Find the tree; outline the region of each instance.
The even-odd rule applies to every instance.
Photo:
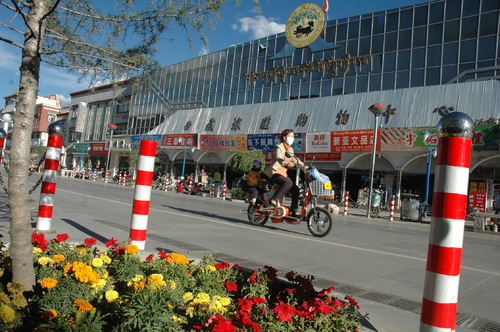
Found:
[[[239,152],[233,157],[231,165],[231,169],[235,171],[235,172],[246,173],[250,171],[252,167],[251,167],[253,160],[260,160],[264,166],[265,164],[265,160],[264,155],[261,150],[253,150],[249,151],[243,151]]]
[[[0,5],[12,13],[12,20],[4,22],[0,22],[0,26],[21,37],[8,39],[3,33],[0,40],[22,50],[18,99],[14,116],[11,143],[8,194],[8,203],[10,207],[10,220],[11,250],[13,281],[21,281],[27,290],[31,290],[35,282],[32,260],[31,234],[33,230],[30,219],[28,178],[30,162],[30,145],[37,95],[41,62],[62,67],[94,82],[103,79],[114,81],[135,77],[147,78],[149,73],[158,68],[159,64],[154,58],[156,51],[155,45],[163,38],[168,38],[167,33],[172,26],[181,27],[186,33],[189,42],[193,34],[197,34],[204,44],[207,40],[203,33],[206,28],[213,28],[221,18],[220,10],[229,0],[144,0],[140,1],[128,0],[108,0],[103,3],[93,4],[89,1],[71,0],[0,0]],[[258,10],[257,4],[258,0],[251,0]],[[232,0],[233,4],[238,4],[240,0]]]

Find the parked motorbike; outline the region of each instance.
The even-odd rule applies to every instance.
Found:
[[[295,183],[300,188],[300,203],[301,201],[300,217],[294,217],[290,215],[290,211],[288,207],[283,206],[282,202],[279,202],[279,206],[272,206],[269,202],[278,188],[270,189],[260,195],[254,204],[250,203],[247,210],[248,221],[253,225],[260,226],[264,225],[270,218],[273,223],[278,223],[285,222],[291,224],[298,224],[306,220],[308,230],[314,237],[324,237],[330,232],[333,221],[333,217],[327,209],[318,206],[318,196],[332,196],[332,189],[331,182],[323,182],[316,180],[312,181],[307,174],[306,166],[297,168]],[[286,156],[292,158],[299,159],[294,155],[287,151]],[[301,170],[305,175],[302,181],[300,176]]]
[[[382,199],[383,194],[383,190],[381,189],[374,189],[372,195],[371,202],[370,217],[373,218],[377,218],[380,212],[380,207]]]

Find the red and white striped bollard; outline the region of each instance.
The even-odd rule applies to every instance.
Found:
[[[170,177],[168,176],[166,176],[164,186],[164,191],[168,191],[168,189],[170,182]]]
[[[348,210],[349,196],[349,192],[347,191],[345,195],[344,206],[344,215],[348,215]]]
[[[210,198],[214,198],[215,184],[213,181],[212,184],[210,191]]]
[[[49,125],[48,130],[49,136],[46,153],[44,171],[43,171],[39,203],[37,223],[36,227],[38,231],[48,231],[51,229],[51,225],[53,210],[54,196],[56,189],[56,181],[59,168],[61,150],[62,146],[62,139],[64,128],[62,124],[58,122],[54,122]]]
[[[93,176],[93,181],[96,181],[97,177],[97,169],[94,169]]]
[[[105,174],[105,183],[108,183],[109,179],[109,170],[107,170]]]
[[[7,134],[4,129],[0,129],[0,164],[1,164],[3,160],[3,155],[4,151],[5,139],[7,138]]]
[[[135,188],[129,239],[129,244],[135,244],[139,249],[144,250],[145,246],[151,194],[157,143],[153,141],[142,140],[140,144],[138,164],[137,165],[137,175]]]
[[[227,185],[226,181],[223,182],[222,193],[222,200],[225,200],[226,199]]]
[[[390,221],[393,221],[394,220],[395,204],[395,196],[394,194],[391,198],[390,209]]]
[[[443,332],[451,332],[456,330],[456,317],[465,220],[468,197],[467,195],[472,141],[474,134],[474,121],[466,114],[459,112],[453,112],[442,117],[438,124],[437,131],[439,136],[437,153],[432,215],[431,221],[422,307],[420,321],[420,332],[438,331]]]
[[[188,186],[188,194],[190,194],[192,190],[193,185],[193,181],[192,177],[189,177]]]

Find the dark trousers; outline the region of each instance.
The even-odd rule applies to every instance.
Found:
[[[287,193],[290,192],[292,197],[290,209],[293,212],[295,212],[298,206],[299,194],[300,194],[299,189],[289,177],[285,177],[278,174],[274,174],[272,178],[272,182],[279,186],[278,190],[277,190],[272,199],[277,201],[282,201]]]

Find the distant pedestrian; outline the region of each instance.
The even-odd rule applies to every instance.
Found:
[[[494,209],[496,214],[499,214],[500,208],[500,194],[497,194],[496,199],[493,206]]]

